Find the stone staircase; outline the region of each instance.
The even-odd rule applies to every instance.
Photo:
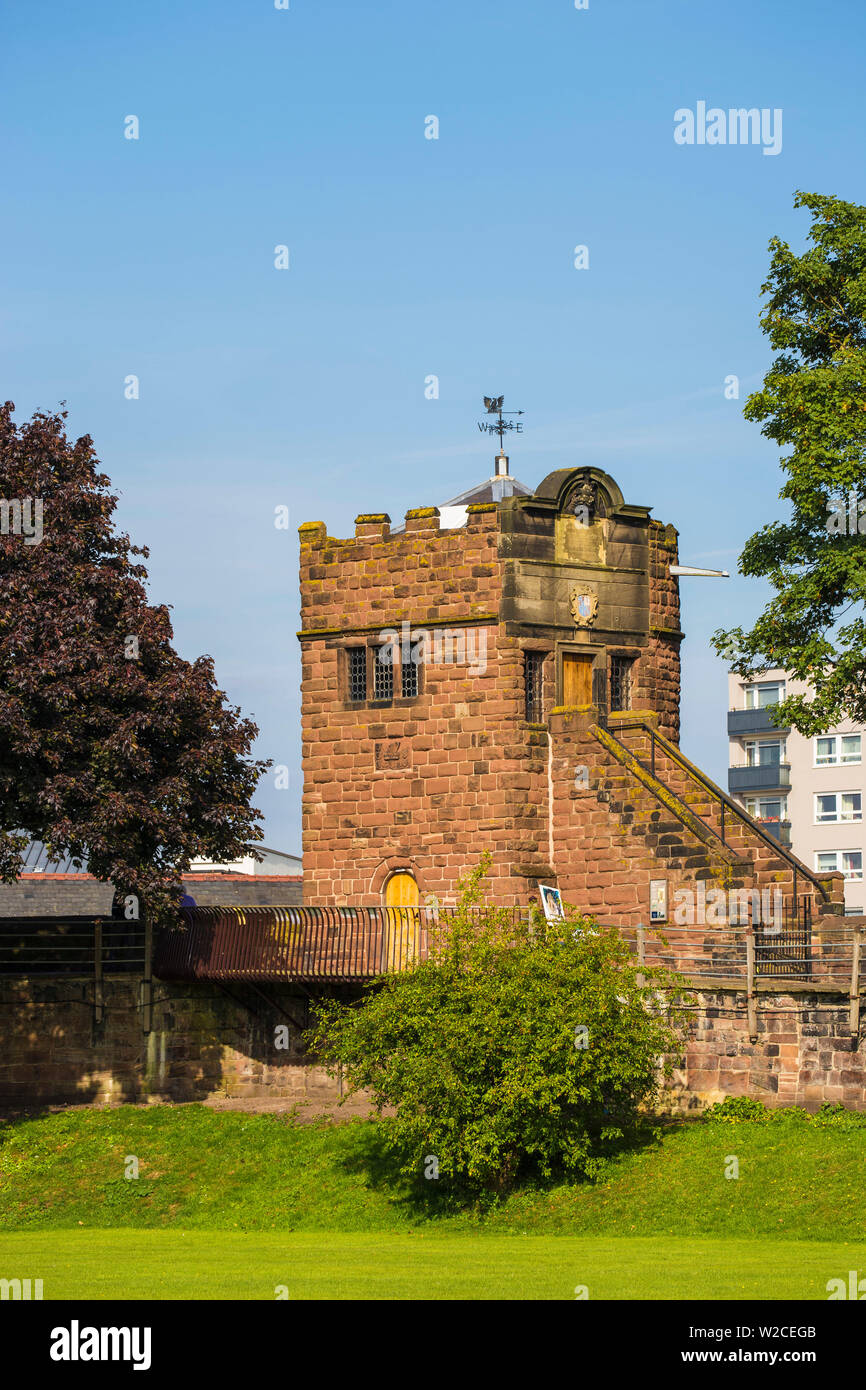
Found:
[[[596,723],[591,730],[606,764],[599,784],[611,810],[638,841],[656,857],[698,879],[707,875],[730,889],[780,890],[787,900],[811,896],[816,914],[833,909],[834,881],[822,879],[743,810],[684,755],[645,718],[611,716],[606,727]]]

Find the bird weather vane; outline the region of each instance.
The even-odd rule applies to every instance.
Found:
[[[522,415],[524,411],[503,412],[504,396],[492,397],[484,396],[484,405],[489,415],[498,415],[497,422],[485,421],[478,422],[479,431],[494,434],[498,434],[500,442],[500,452],[503,452],[503,436],[506,431],[513,430],[517,433],[523,432],[521,422],[503,418],[510,415]]]

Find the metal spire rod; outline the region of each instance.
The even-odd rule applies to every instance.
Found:
[[[479,431],[499,434],[500,452],[504,452],[503,437],[506,431],[511,430],[522,432],[522,424],[503,418],[506,416],[521,415],[525,414],[522,410],[507,412],[503,411],[504,396],[492,397],[484,396],[484,404],[488,414],[494,414],[498,415],[497,423],[479,422]]]

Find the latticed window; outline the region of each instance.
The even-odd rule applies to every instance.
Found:
[[[525,705],[525,715],[527,722],[536,723],[543,723],[543,666],[546,653],[534,651],[526,651],[524,655]]]
[[[610,709],[616,711],[629,710],[631,706],[632,667],[633,663],[631,659],[613,655],[610,660]]]
[[[389,642],[378,648],[374,664],[374,700],[393,700],[394,688],[393,645]]]
[[[365,701],[367,696],[367,673],[366,650],[365,646],[347,649],[348,695],[349,700],[357,702]]]
[[[416,642],[411,649],[408,660],[403,660],[401,670],[401,689],[403,698],[413,698],[419,695],[419,671],[418,666],[419,646]]]

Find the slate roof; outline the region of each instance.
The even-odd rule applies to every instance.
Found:
[[[487,502],[499,502],[505,498],[514,495],[528,496],[532,494],[532,489],[526,486],[510,475],[491,477],[446,502],[442,503],[439,507],[464,506]]]
[[[87,874],[87,856],[80,863],[67,854],[51,860],[43,843],[38,841],[31,841],[21,856],[21,874],[43,873],[56,875]],[[257,845],[256,849],[263,857],[263,862],[256,865],[255,877],[301,872],[302,864],[300,857]],[[214,865],[209,872],[231,872],[231,867]]]
[[[465,524],[466,518],[464,509],[470,505],[493,502],[497,503],[510,496],[530,496],[534,491],[509,474],[492,476],[475,485],[448,501],[438,504],[443,529],[449,529]],[[391,527],[391,535],[402,534],[405,530],[405,522]],[[460,508],[460,514],[448,516],[449,509]]]
[[[51,859],[43,843],[38,841],[31,841],[22,854],[22,873],[32,873],[41,872],[55,874],[79,874],[87,872],[87,863],[86,856],[80,864],[67,854],[57,859]]]

